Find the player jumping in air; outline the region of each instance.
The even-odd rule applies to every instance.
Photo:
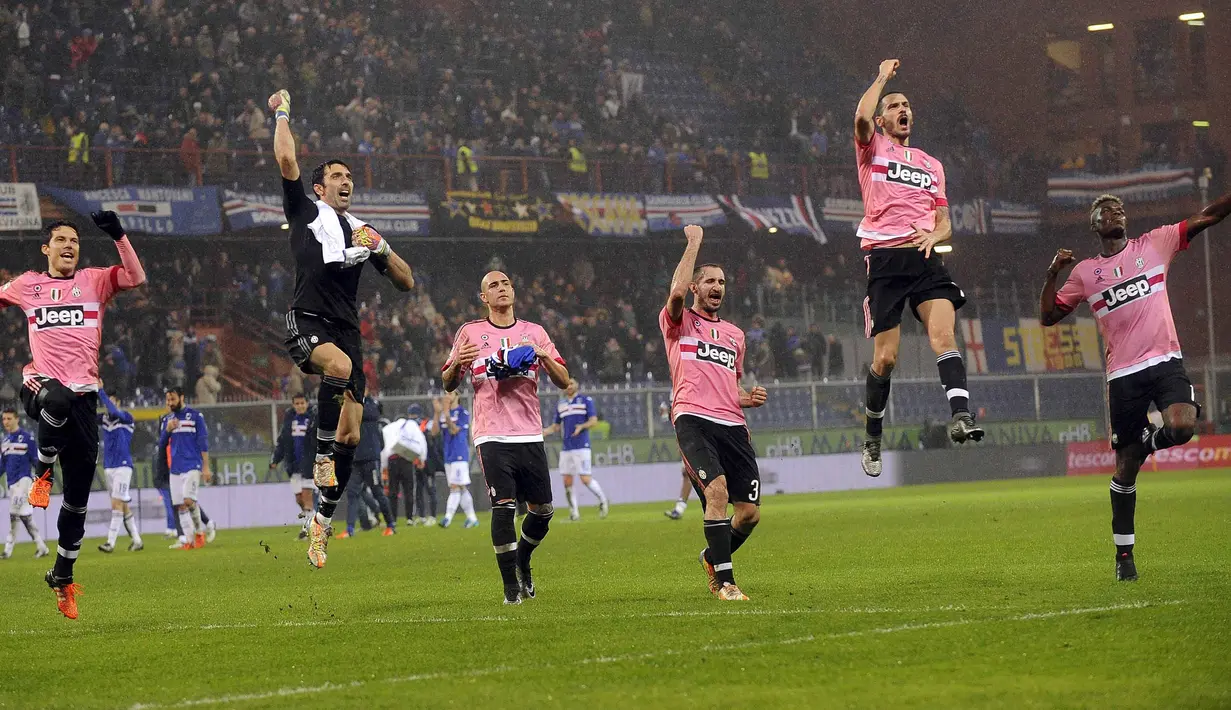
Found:
[[[348,212],[355,183],[348,165],[334,159],[317,166],[312,175],[313,198],[305,195],[296,158],[296,148],[290,125],[290,94],[284,89],[270,96],[267,104],[275,114],[274,152],[283,178],[284,212],[289,224],[290,246],[296,264],[295,293],[286,320],[288,335],[286,342],[291,358],[305,373],[322,375],[318,396],[316,449],[313,476],[321,497],[319,508],[308,525],[308,560],[316,569],[325,566],[332,518],[351,474],[353,460],[360,437],[363,399],[366,391],[357,305],[357,292],[363,264],[369,261],[401,291],[408,291],[415,286],[410,268],[375,230]]]
[[[33,480],[31,472],[38,465],[37,446],[34,436],[20,427],[16,410],[5,409],[2,416],[3,434],[0,440],[0,469],[4,473],[9,491],[9,514],[10,526],[0,559],[9,559],[13,553],[19,521],[36,545],[36,558],[46,556],[49,551],[33,518],[33,508],[28,501],[28,494]]]
[[[609,503],[599,484],[592,476],[592,454],[589,430],[598,423],[594,402],[592,398],[579,392],[579,383],[572,378],[564,396],[557,404],[555,422],[543,432],[545,436],[561,431],[563,441],[559,459],[559,470],[562,476],[566,497],[570,510],[570,520],[575,521],[581,519],[573,483],[574,475],[578,475],[583,483],[599,500],[599,518],[606,518],[609,510]]]
[[[534,599],[536,592],[530,568],[531,556],[546,536],[554,510],[538,395],[539,370],[546,370],[549,379],[560,389],[568,388],[569,376],[563,359],[543,327],[514,317],[514,289],[508,275],[495,270],[482,277],[480,298],[488,310],[488,318],[465,323],[457,332],[453,347],[441,374],[445,391],[454,392],[469,374],[474,390],[473,438],[492,504],[491,537],[504,587],[504,604],[520,604],[523,599]],[[519,542],[515,518],[519,500],[528,505]]]
[[[981,440],[984,433],[970,414],[966,369],[955,339],[956,311],[967,301],[962,290],[954,283],[935,247],[952,237],[943,166],[938,160],[909,145],[914,115],[908,99],[900,92],[882,93],[886,83],[895,76],[899,61],[894,59],[882,61],[878,77],[860,100],[854,120],[858,172],[865,213],[857,232],[866,255],[867,293],[864,304],[867,337],[874,339],[874,353],[866,384],[866,438],[862,459],[863,472],[872,477],[881,475],[881,439],[891,380],[900,345],[900,327],[903,308],[908,305],[917,319],[924,323],[937,360],[940,378],[951,407],[950,438],[956,443]]]
[[[133,462],[131,452],[131,442],[134,430],[134,419],[131,414],[119,408],[100,387],[98,396],[106,411],[99,417],[103,432],[104,464],[104,475],[111,499],[112,511],[107,541],[97,547],[101,552],[110,553],[114,551],[121,523],[131,538],[128,549],[134,552],[144,548],[137,521],[130,508],[130,489],[133,472]]]
[[[1116,575],[1121,582],[1138,579],[1133,555],[1136,480],[1140,467],[1153,452],[1185,444],[1192,438],[1200,409],[1185,368],[1168,297],[1166,278],[1173,257],[1190,246],[1192,238],[1231,215],[1231,194],[1227,194],[1185,221],[1155,229],[1135,239],[1127,239],[1127,216],[1121,199],[1106,194],[1093,201],[1089,225],[1101,242],[1100,255],[1080,261],[1058,292],[1056,287],[1059,274],[1075,260],[1071,250],[1060,249],[1049,267],[1040,300],[1040,322],[1046,327],[1060,322],[1083,301],[1089,303],[1106,347],[1111,442],[1116,454],[1116,471],[1110,483],[1113,541],[1116,547]],[[1157,429],[1147,418],[1151,402],[1162,412],[1163,426]]]
[[[732,554],[744,544],[758,523],[761,498],[759,470],[742,409],[763,406],[768,392],[760,386],[745,392],[740,386],[745,349],[745,335],[739,327],[717,317],[725,296],[726,281],[723,269],[715,264],[694,265],[704,236],[702,228],[691,224],[684,229],[688,244],[673,276],[670,293],[658,320],[667,350],[673,386],[672,415],[683,462],[702,499],[704,510],[704,531],[708,546],[701,551],[700,562],[707,574],[710,591],[722,600],[748,600],[733,579]],[[684,307],[689,291],[693,296],[693,308]],[[728,517],[728,503],[733,504],[734,514]]]
[[[99,431],[96,416],[99,389],[98,360],[104,306],[120,291],[135,288],[146,282],[144,270],[114,211],[92,213],[93,223],[115,241],[122,265],[78,270],[80,239],[77,227],[68,221],[54,221],[44,228],[42,251],[48,263],[45,273],[27,272],[0,287],[0,305],[20,306],[26,314],[32,362],[24,368],[21,400],[29,417],[37,422],[38,471],[29,493],[29,502],[35,507],[48,507],[53,467],[58,457],[63,477],[63,500],[58,519],[59,537],[55,565],[44,578],[56,594],[59,611],[70,620],[78,617],[77,597],[81,589],[73,580],[73,569],[80,550],[90,489],[93,481],[99,444]]]

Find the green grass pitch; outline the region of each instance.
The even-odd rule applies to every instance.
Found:
[[[1231,471],[1143,475],[1139,482],[1137,583],[1115,583],[1106,477],[1050,479],[767,498],[760,528],[735,559],[736,576],[751,602],[726,604],[709,596],[696,556],[704,541],[695,500],[680,523],[664,519],[661,505],[616,507],[604,522],[589,508],[579,524],[557,518],[535,561],[538,598],[519,607],[504,607],[485,516],[478,530],[405,528],[393,539],[370,533],[332,542],[326,570],[310,570],[293,528],[221,532],[212,546],[193,552],[170,551],[155,534],[144,552],[103,555],[87,540],[76,574],[85,591],[76,623],[60,618],[29,543],[0,565],[0,708],[414,708],[518,706],[562,708],[723,707],[778,708],[1164,708],[1231,707]]]

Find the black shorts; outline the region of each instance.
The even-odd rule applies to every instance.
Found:
[[[1196,407],[1200,415],[1200,405],[1196,402],[1195,391],[1180,359],[1174,359],[1157,364],[1140,371],[1110,380],[1108,384],[1110,429],[1113,449],[1118,449],[1142,441],[1149,424],[1148,417],[1149,407],[1152,402],[1161,412],[1173,404],[1190,404]]]
[[[552,503],[552,495],[548,462],[543,442],[521,443],[486,442],[477,446],[480,466],[485,479],[490,498],[493,505],[502,500],[515,500],[536,505]]]
[[[98,397],[94,392],[76,393],[55,379],[36,376],[23,384],[19,396],[26,413],[35,423],[37,429],[47,424],[57,427],[56,443],[60,445],[59,458],[60,467],[65,476],[65,485],[73,484],[75,491],[83,485],[86,496],[93,481],[100,440],[97,417]]]
[[[347,324],[304,311],[292,309],[285,317],[288,334],[285,344],[294,363],[306,374],[318,375],[322,374],[312,366],[310,359],[312,351],[321,344],[332,343],[349,357],[351,364],[351,373],[348,388],[357,402],[362,403],[366,390],[366,378],[363,372],[362,340],[359,330]]]
[[[687,474],[698,491],[699,496],[703,500],[702,490],[719,476],[725,476],[729,501],[733,503],[753,503],[760,506],[760,487],[759,470],[747,427],[720,424],[700,417],[682,414],[675,421],[676,437]]]
[[[921,320],[917,307],[928,300],[945,299],[951,301],[955,309],[960,309],[966,301],[964,293],[951,278],[941,257],[935,253],[925,259],[923,253],[914,248],[872,249],[865,257],[867,272],[867,291],[864,303],[865,335],[869,338],[900,326],[903,309],[908,303],[916,320]]]

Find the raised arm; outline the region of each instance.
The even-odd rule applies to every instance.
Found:
[[[91,214],[91,218],[97,227],[108,235],[115,242],[121,261],[121,265],[114,277],[114,289],[106,289],[112,293],[116,290],[126,290],[138,287],[146,282],[146,276],[143,267],[132,246],[116,213],[112,211],[99,211]]]
[[[1208,205],[1199,213],[1186,220],[1187,236],[1189,240],[1210,227],[1219,223],[1231,214],[1231,193],[1227,193]]]
[[[1040,300],[1040,323],[1044,326],[1049,326],[1057,324],[1070,314],[1074,308],[1057,300],[1057,281],[1060,273],[1075,260],[1072,251],[1067,249],[1059,249],[1048,269]]]
[[[119,408],[109,397],[104,390],[100,388],[98,392],[100,401],[104,406],[113,418],[117,419],[126,424],[132,424],[134,420],[131,414]]]
[[[865,92],[858,103],[855,120],[855,138],[861,144],[868,144],[872,139],[876,131],[875,117],[880,99],[886,83],[895,76],[900,63],[898,59],[889,59],[881,62],[878,77]]]
[[[290,103],[290,96],[288,90],[282,89],[269,97],[268,106],[275,115],[274,152],[277,161],[283,178],[288,180],[297,181],[300,177],[300,172],[295,153],[295,141],[289,125]]]
[[[687,241],[687,245],[673,276],[666,306],[668,317],[673,324],[681,321],[687,295],[692,282],[697,258],[704,234],[703,229],[697,225],[687,225],[684,231]]]

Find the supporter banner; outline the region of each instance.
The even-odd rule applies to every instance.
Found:
[[[849,228],[853,230],[857,229],[864,216],[864,208],[861,200],[854,199],[826,198],[823,203],[822,216],[827,226]]]
[[[644,195],[645,215],[650,231],[668,231],[681,229],[688,224],[695,224],[705,227],[725,225],[728,220],[721,206],[711,195]]]
[[[41,210],[36,186],[31,183],[0,183],[0,232],[31,230],[38,230],[42,228]]]
[[[966,235],[972,234],[983,235],[988,233],[987,215],[985,199],[977,199],[966,202],[950,202],[950,216],[953,234]]]
[[[755,230],[777,228],[794,235],[811,236],[822,244],[827,243],[827,239],[816,217],[811,197],[805,196],[775,197],[740,197],[732,195],[717,197],[718,201],[728,209],[740,217]]]
[[[1081,318],[1044,329],[1034,318],[1016,319],[968,319],[961,321],[967,361],[974,372],[979,374],[1034,373],[1072,371],[1076,370],[1099,371],[1103,369],[1102,351],[1095,321],[1091,318]]]
[[[1160,167],[1119,174],[1103,175],[1090,174],[1054,175],[1048,178],[1048,198],[1054,204],[1070,207],[1086,207],[1101,194],[1112,192],[1126,202],[1144,202],[1191,195],[1195,184],[1195,170],[1190,167]]]
[[[429,236],[430,208],[424,195],[420,193],[390,193],[365,191],[353,194],[350,213],[370,224],[383,235],[394,237]],[[223,207],[229,226],[233,231],[265,226],[279,226],[285,223],[282,195],[267,195],[224,190]]]
[[[989,203],[990,221],[990,227],[989,232],[993,234],[1020,234],[1033,235],[1038,233],[1042,220],[1042,210],[1033,205],[996,200]]]
[[[1197,469],[1231,468],[1231,435],[1209,435],[1195,438],[1185,445],[1156,452],[1141,467],[1141,471],[1173,471]],[[1116,456],[1107,440],[1068,444],[1067,475],[1112,474],[1116,468]]]
[[[591,236],[645,236],[647,232],[646,210],[640,195],[611,193],[556,193],[556,198],[566,210],[572,213],[576,222]]]
[[[540,223],[553,218],[554,203],[526,195],[497,195],[485,192],[450,191],[441,203],[441,218],[447,227],[506,233],[534,233],[538,231]]]
[[[219,234],[223,229],[216,187],[185,188],[142,186],[125,186],[84,192],[55,187],[41,187],[44,192],[82,215],[101,210],[111,210],[117,213],[126,231],[145,234],[202,236]]]

